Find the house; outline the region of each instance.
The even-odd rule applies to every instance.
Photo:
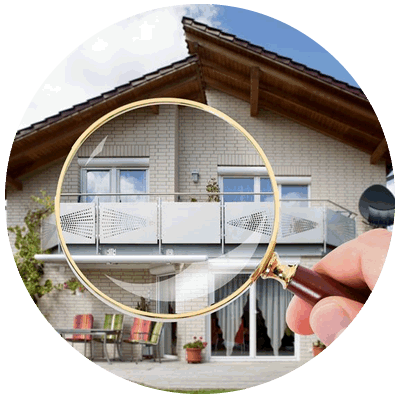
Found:
[[[229,115],[250,132],[265,151],[275,171],[282,201],[282,222],[277,251],[283,259],[311,267],[329,251],[369,229],[357,213],[359,197],[372,184],[385,184],[391,162],[385,138],[378,120],[368,100],[361,90],[214,28],[209,27],[185,17],[182,21],[189,53],[188,57],[17,132],[11,154],[7,176],[7,208],[9,225],[21,224],[31,204],[30,196],[42,190],[53,196],[63,163],[73,144],[85,129],[103,115],[123,105],[146,98],[171,97],[192,100],[211,106]],[[219,262],[218,257],[231,251],[261,226],[254,215],[261,209],[268,210],[270,189],[268,177],[259,169],[262,164],[254,152],[233,139],[233,133],[214,117],[193,109],[172,105],[161,105],[122,115],[103,126],[82,146],[65,179],[65,190],[70,194],[65,215],[68,219],[74,211],[91,209],[93,224],[89,236],[70,229],[69,245],[74,254],[111,257],[111,262],[92,261],[84,266],[85,274],[93,283],[134,307],[142,295],[148,301],[153,312],[182,312],[178,297],[169,298],[169,294],[183,294],[180,278],[191,258],[200,255],[218,260],[210,281],[195,280],[189,292],[199,289],[200,293],[184,303],[189,309],[196,303],[215,302],[242,285],[252,269],[245,268],[238,273],[229,263]],[[184,359],[183,344],[195,337],[204,337],[210,344],[206,352],[207,360],[249,360],[257,358],[263,361],[287,360],[302,363],[310,358],[312,337],[299,337],[288,330],[285,321],[285,309],[292,296],[273,281],[260,281],[251,287],[250,291],[225,308],[205,317],[166,324],[163,339],[163,356]],[[71,326],[74,314],[92,313],[96,324],[101,327],[104,314],[114,311],[89,293],[73,297],[70,293],[54,291],[40,299],[39,307],[54,327]],[[61,261],[54,230],[44,230],[43,247],[52,251],[45,265],[45,275],[55,283],[64,282],[73,276],[65,262]],[[129,252],[134,256],[187,255],[187,261],[179,263],[152,261],[138,263],[114,264],[112,258]],[[205,189],[211,178],[215,178],[222,193],[247,193],[223,196],[211,203]],[[146,285],[146,290],[129,294],[117,283],[134,281],[135,277]],[[102,213],[107,207],[114,216],[112,220],[114,233],[107,236]],[[262,231],[260,245],[251,257],[250,267],[255,263],[266,246],[268,234]],[[146,232],[126,227],[138,222],[137,216],[147,219]],[[190,223],[177,226],[184,209]],[[133,318],[126,317],[125,330],[127,335]],[[101,153],[92,160],[92,155],[100,149]]]

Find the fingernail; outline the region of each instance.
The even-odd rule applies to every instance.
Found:
[[[329,303],[322,306],[314,308],[310,320],[311,326],[314,332],[324,344],[329,345],[338,337],[351,322],[350,318],[346,311],[335,303]]]

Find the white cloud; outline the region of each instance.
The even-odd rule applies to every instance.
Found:
[[[47,83],[43,86],[42,92],[51,92],[58,93],[61,89],[61,87],[60,86],[56,86],[54,87]],[[48,95],[50,94],[48,93],[47,93]]]
[[[103,40],[104,39],[98,38],[96,42],[92,45],[92,50],[98,52],[98,51],[102,51],[106,49],[108,47],[108,43]]]
[[[219,26],[218,18],[220,10],[218,6],[208,5],[191,5],[164,8],[155,10],[128,18],[103,30],[85,42],[64,60],[50,75],[41,89],[37,92],[25,114],[20,126],[22,128],[84,101],[171,63],[187,57],[188,53],[181,21],[183,16],[188,16],[212,26]]]

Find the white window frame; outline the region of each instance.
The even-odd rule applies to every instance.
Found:
[[[246,362],[259,361],[263,362],[268,361],[273,361],[291,362],[300,360],[300,336],[294,333],[294,354],[289,356],[271,356],[257,355],[256,344],[256,312],[255,314],[256,306],[256,285],[251,285],[249,292],[249,296],[250,302],[249,306],[251,311],[249,315],[250,317],[250,345],[249,354],[244,356],[226,356],[212,355],[212,346],[208,346],[206,353],[207,353],[207,359],[213,362],[232,362],[239,361]],[[230,274],[231,272],[225,269],[221,269],[211,274],[211,281],[210,283],[213,290],[211,291],[212,297],[211,301],[214,302],[215,288],[215,278],[217,274]],[[211,343],[211,313],[207,317],[207,323],[206,325],[208,342]],[[299,257],[284,257],[283,262],[290,263],[300,263]],[[245,268],[241,273],[250,275],[252,271],[250,268]]]
[[[218,167],[218,181],[221,192],[224,192],[223,178],[254,178],[254,193],[260,193],[261,183],[261,178],[268,178],[268,174],[265,167]],[[289,185],[307,186],[308,190],[308,199],[311,199],[311,176],[305,176],[299,177],[293,176],[277,176],[276,179],[278,187],[280,200],[282,197],[282,186]],[[254,202],[260,202],[260,195],[254,195]],[[310,202],[306,202],[307,206],[310,206]]]
[[[86,194],[87,188],[87,172],[96,170],[103,171],[110,171],[110,193],[120,193],[120,187],[119,178],[121,170],[136,170],[145,171],[146,177],[146,193],[149,193],[149,158],[78,158],[78,164],[81,168],[80,174],[81,174],[80,182],[81,192]],[[121,196],[109,196],[112,202],[119,202]],[[148,201],[149,197],[145,195],[145,201]],[[84,195],[84,200],[87,198]]]

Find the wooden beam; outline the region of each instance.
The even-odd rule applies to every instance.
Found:
[[[23,189],[23,187],[22,182],[17,179],[10,177],[12,176],[7,175],[6,178],[6,186],[10,186],[19,191],[22,191]]]
[[[168,96],[171,91],[180,89],[188,84],[192,83],[197,81],[198,77],[194,75],[185,78],[177,82],[173,82],[169,84],[165,85],[164,85],[160,88],[156,90],[151,90],[146,98]]]
[[[372,148],[380,139],[364,131],[359,130],[353,126],[349,126],[336,119],[313,110],[314,114],[314,120],[319,121],[326,120],[326,125],[321,122],[314,122],[307,118],[308,107],[304,106],[285,98],[285,99],[260,89],[260,93],[259,106],[268,104],[267,108],[295,121],[297,121],[301,124],[310,127],[315,130],[320,130],[321,133],[330,132],[328,135],[335,138],[335,134],[338,140],[351,145],[352,142],[359,143],[363,150],[368,149],[367,153],[371,154]],[[205,77],[206,81],[209,85],[243,100],[249,102],[249,97],[243,92],[238,96],[239,91],[232,86],[228,86],[214,79]],[[333,124],[343,132],[346,132],[346,136],[340,132],[333,128],[329,128],[327,124]],[[295,108],[302,111],[298,112],[291,111]],[[317,129],[318,125],[321,129]],[[353,138],[350,136],[357,136]],[[284,109],[284,115],[282,113]]]
[[[260,70],[273,78],[278,80],[283,84],[288,84],[294,87],[294,91],[308,91],[313,94],[318,88],[322,97],[329,101],[331,105],[335,105],[340,97],[340,101],[344,107],[348,107],[354,111],[358,116],[374,123],[376,122],[376,116],[369,104],[368,99],[363,99],[356,95],[325,83],[314,79],[309,75],[292,69],[290,74],[283,70],[283,64],[266,58],[260,55],[254,54],[249,54],[253,57],[247,57],[227,48],[212,42],[191,32],[186,31],[186,41],[190,49],[191,42],[196,42],[203,48],[209,52],[215,53],[216,56],[210,56],[219,58],[222,56],[240,64],[249,67],[258,66]],[[332,94],[333,89],[337,94]]]
[[[72,142],[70,145],[53,153],[46,157],[44,157],[35,162],[26,165],[20,169],[13,171],[14,176],[20,177],[36,170],[46,165],[66,157],[70,151],[73,144]]]
[[[313,130],[330,137],[352,147],[356,148],[361,151],[371,154],[372,153],[371,149],[367,144],[365,140],[358,140],[351,138],[346,134],[330,128],[316,121],[310,119],[304,116],[289,110],[276,104],[274,101],[264,99],[260,99],[260,107],[266,109],[270,110],[301,125],[305,126]],[[242,100],[249,102],[249,94],[242,91],[236,90],[223,84],[218,81],[207,78],[206,81],[209,86],[224,92]]]
[[[76,140],[79,134],[83,133],[86,127],[90,125],[90,122],[94,122],[97,118],[94,118],[84,125],[84,128],[79,126],[75,127],[72,131],[67,128],[60,133],[53,133],[49,139],[48,136],[40,138],[36,143],[36,144],[29,147],[22,151],[16,152],[11,151],[10,163],[14,163],[20,160],[28,158],[37,158],[36,155],[42,152],[46,151],[46,149],[58,144],[60,141],[67,140],[72,136]]]
[[[207,101],[204,88],[205,83],[204,83],[203,79],[203,75],[201,66],[200,66],[198,62],[196,65],[196,70],[198,81],[198,82],[200,89],[199,94],[200,102],[204,104],[207,104]]]
[[[375,164],[377,164],[381,159],[384,154],[388,149],[388,145],[387,144],[386,139],[383,139],[376,148],[372,154],[370,159],[370,163],[374,165]]]
[[[261,99],[265,95],[268,99],[270,95],[281,100],[287,101],[309,109],[336,122],[347,125],[357,132],[358,135],[363,136],[367,139],[371,139],[377,141],[384,137],[378,120],[373,124],[364,121],[360,118],[355,118],[353,112],[341,110],[337,108],[333,108],[324,104],[323,99],[310,97],[300,92],[285,92],[280,86],[279,88],[271,84],[266,87],[260,78],[259,95]],[[226,68],[216,63],[206,60],[202,60],[201,63],[206,69],[204,75],[206,79],[208,73],[207,69],[211,69],[213,73],[221,76],[221,79],[227,79],[236,81],[241,85],[246,84],[250,87],[248,76]]]
[[[253,117],[257,117],[259,112],[259,96],[260,74],[260,69],[257,67],[253,67],[251,68],[250,79],[250,115]]]

